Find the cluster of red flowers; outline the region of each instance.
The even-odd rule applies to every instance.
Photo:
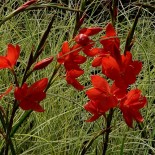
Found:
[[[76,43],[73,47],[70,48],[68,42],[64,42],[61,51],[58,55],[58,59],[57,59],[60,64],[64,64],[66,71],[66,77],[67,83],[73,85],[76,89],[81,90],[84,88],[77,80],[80,75],[84,74],[84,71],[78,66],[86,61],[86,57],[93,57],[94,59],[91,66],[95,67],[102,66],[102,72],[105,76],[114,81],[111,87],[107,81],[103,78],[97,75],[91,76],[91,80],[94,87],[86,91],[86,93],[90,101],[84,106],[85,110],[89,111],[93,116],[86,121],[90,122],[94,121],[104,114],[112,108],[118,107],[122,111],[125,121],[129,127],[133,127],[133,120],[135,120],[142,123],[143,119],[139,111],[142,108],[146,105],[146,98],[142,95],[140,90],[136,89],[127,91],[128,86],[136,82],[136,77],[140,72],[142,68],[142,62],[132,59],[132,55],[130,51],[126,51],[126,53],[122,55],[120,49],[120,41],[111,23],[106,26],[105,35],[101,37],[100,42],[102,44],[102,48],[94,47],[95,43],[94,41],[90,39],[90,36],[97,34],[104,29],[99,27],[89,28],[83,28],[79,33],[74,39]],[[81,56],[79,53],[81,49],[86,56]]]
[[[93,88],[86,91],[87,96],[91,100],[83,107],[93,115],[93,116],[86,121],[90,122],[94,121],[111,109],[118,107],[122,111],[125,121],[129,127],[133,127],[133,120],[135,120],[142,123],[143,119],[139,111],[142,108],[146,105],[146,98],[142,95],[140,90],[136,89],[128,91],[127,89],[131,84],[135,83],[137,75],[138,75],[142,68],[142,62],[132,59],[132,55],[128,50],[122,56],[120,49],[120,41],[112,25],[108,24],[106,27],[105,35],[101,37],[100,42],[102,44],[102,48],[95,47],[95,42],[90,37],[99,33],[103,29],[99,27],[89,28],[85,28],[81,29],[78,35],[74,39],[75,43],[71,48],[66,40],[63,44],[61,52],[57,55],[57,60],[59,63],[64,65],[66,72],[66,81],[78,90],[83,90],[84,86],[80,84],[77,78],[83,74],[84,74],[84,70],[80,68],[80,64],[82,64],[86,61],[87,57],[93,57],[92,67],[96,67],[101,66],[103,75],[112,80],[113,82],[111,87],[106,80],[102,77],[98,75],[91,76]],[[46,96],[45,90],[48,84],[48,78],[44,78],[29,86],[25,82],[20,88],[16,83],[16,87],[14,91],[14,95],[19,104],[18,105],[24,110],[32,110],[40,112],[45,111],[39,104]],[[14,46],[9,43],[6,56],[0,56],[0,69],[10,69],[13,74],[15,74],[14,67],[19,57],[20,52],[20,48],[18,45]],[[54,57],[50,57],[44,59],[37,63],[33,66],[32,71],[42,69],[49,65],[52,61]],[[0,98],[7,94],[12,90],[12,86],[1,95]],[[83,55],[80,55],[80,51],[83,51]]]
[[[46,96],[46,94],[44,91],[47,86],[48,82],[48,78],[44,78],[36,82],[29,87],[28,87],[27,83],[24,83],[21,87],[17,86],[16,87],[14,91],[14,94],[15,98],[19,103],[18,105],[24,110],[33,110],[39,112],[43,112],[44,110],[39,104],[39,102],[43,100]],[[20,48],[18,45],[14,46],[11,44],[9,44],[8,47],[6,56],[0,56],[0,69],[5,69],[7,68],[14,72],[14,67],[19,57],[20,52]],[[32,69],[33,71],[38,70],[44,68],[53,61],[53,57],[49,57],[49,58],[44,59],[34,65],[33,69]],[[6,95],[11,91],[13,87],[11,86],[2,94],[0,96],[1,99],[4,95]]]
[[[61,52],[58,55],[57,61],[61,64],[63,64],[66,70],[66,79],[67,83],[72,85],[78,90],[83,90],[84,88],[84,86],[80,84],[76,78],[77,78],[83,74],[84,74],[84,72],[80,67],[79,65],[84,63],[86,61],[86,57],[79,54],[80,51],[82,50],[86,55],[91,57],[96,55],[97,53],[97,51],[96,50],[92,50],[94,45],[94,41],[89,38],[89,37],[98,33],[103,29],[99,27],[94,27],[96,28],[85,28],[81,29],[78,35],[74,39],[76,43],[73,47],[69,47],[69,43],[66,41],[63,43]]]

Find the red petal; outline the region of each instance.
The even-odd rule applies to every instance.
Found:
[[[92,66],[95,67],[100,66],[102,63],[102,57],[98,57],[94,58],[94,59],[92,63]]]
[[[122,55],[122,59],[123,67],[126,68],[128,66],[130,66],[128,65],[132,63],[132,54],[130,52],[126,52],[126,55]]]
[[[122,89],[116,86],[115,82],[114,82],[111,88],[111,90],[112,94],[113,94],[119,99],[121,99],[125,97],[127,93],[126,89]]]
[[[35,64],[33,70],[37,70],[42,69],[49,65],[53,60],[53,57],[49,57],[49,58],[44,59]]]
[[[142,62],[138,61],[134,61],[132,64],[133,68],[134,66],[134,71],[135,75],[138,75],[140,72],[142,68]]]
[[[0,57],[0,69],[3,69],[11,67],[10,66],[10,65],[7,59],[5,58],[7,57],[1,56]]]
[[[67,71],[66,76],[73,77],[71,78],[76,78],[82,75],[83,73],[84,75],[84,71],[82,69],[76,70],[72,69],[74,70]]]
[[[138,89],[132,89],[134,90],[130,90],[127,95],[127,101],[123,104],[126,104],[133,107],[134,108],[138,109],[142,108],[146,105],[147,101],[146,98],[141,95],[141,91]]]
[[[92,114],[96,114],[97,112],[96,105],[95,107],[96,103],[94,101],[91,101],[87,102],[84,106],[85,110],[90,112]]]
[[[39,112],[44,112],[44,110],[38,103],[34,102],[29,102],[27,99],[26,101],[24,100],[21,102],[20,102],[19,106],[24,110],[33,110]]]
[[[70,52],[74,54],[77,54],[81,51],[82,47],[78,44],[77,44],[73,45],[73,46],[70,51]]]
[[[127,67],[125,73],[124,72],[124,77],[121,78],[124,78],[125,82],[129,85],[135,83],[136,79],[136,74],[135,76],[133,65],[132,67],[131,65]]]
[[[11,68],[14,67],[15,63],[16,65],[17,60],[19,57],[20,52],[20,48],[17,44],[15,48],[12,44],[9,44],[8,46],[7,53],[6,57],[10,63],[10,66]]]
[[[125,120],[129,127],[132,127],[132,123],[133,119],[139,122],[142,122],[143,120],[143,118],[139,111],[139,109],[143,108],[146,104],[146,98],[142,96],[141,95],[141,91],[137,89],[133,90],[131,90],[123,100],[121,100],[120,104],[120,108],[123,113],[123,118],[124,116]]]
[[[20,87],[16,87],[14,93],[15,98],[19,101],[21,101],[27,94],[28,86],[25,82],[20,89]]]
[[[97,75],[93,75],[95,76],[91,76],[91,80],[94,87],[100,89],[102,91],[107,93],[110,92],[110,87],[107,81],[103,78]]]
[[[86,61],[86,57],[79,55],[77,55],[74,60],[75,63],[80,64],[84,63]]]
[[[63,64],[65,61],[65,57],[62,53],[61,51],[57,56],[57,61],[61,64]]]
[[[110,22],[106,27],[106,36],[116,36],[116,33],[114,28]]]
[[[87,89],[86,93],[89,99],[97,101],[102,102],[105,97],[106,99],[107,93],[108,92],[103,92],[99,89],[95,88],[92,88],[88,90]]]
[[[100,117],[101,115],[102,114],[98,114],[97,111],[96,107],[95,106],[96,103],[94,101],[90,101],[84,105],[85,110],[91,113],[92,114],[94,115],[90,118],[86,120],[86,122],[90,122],[94,121]]]
[[[131,115],[129,115],[131,114],[127,112],[123,112],[123,116],[127,125],[131,128],[133,128],[133,124],[132,126],[133,122],[133,119]]]
[[[64,43],[63,41],[62,48],[62,54],[66,54],[70,52],[70,48],[69,45],[67,41],[65,41]]]
[[[96,114],[94,115],[85,121],[88,122],[92,122],[98,119],[101,115]]]
[[[132,113],[133,118],[137,121],[139,122],[143,122],[144,120],[144,119],[140,113],[139,111],[135,110],[133,110]]]
[[[46,78],[42,78],[44,79],[39,80],[30,86],[28,90],[29,94],[35,94],[37,92],[43,92],[45,88],[46,88],[48,83],[48,79]]]
[[[87,56],[92,57],[94,56],[94,52],[93,54],[91,50],[94,45],[94,43],[91,39],[90,42],[86,45],[88,46],[84,46],[82,50],[83,50],[83,51]]]
[[[77,80],[77,79],[67,76],[66,75],[66,79],[67,83],[72,85],[75,89],[79,90],[83,90],[84,88],[84,86],[80,84]]]
[[[93,57],[99,53],[100,49],[96,48],[94,48],[92,49],[87,52],[86,52],[88,56]]]
[[[82,33],[86,35],[91,36],[97,34],[104,29],[100,27],[93,27],[91,28],[87,28],[80,30],[80,33]]]
[[[114,58],[110,56],[106,56],[108,57],[103,57],[102,60],[102,67],[104,68],[105,74],[105,75],[113,80],[115,80],[119,78],[120,76],[120,69],[118,64]]]
[[[77,43],[81,45],[81,46],[85,46],[91,42],[89,41],[91,41],[87,35],[83,34],[80,34],[78,35],[73,39],[77,42],[75,43]]]

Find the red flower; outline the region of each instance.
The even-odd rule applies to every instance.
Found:
[[[53,60],[53,57],[48,57],[50,58],[46,58],[42,60],[35,64],[33,70],[39,70],[44,68],[50,64]]]
[[[96,120],[101,116],[105,114],[104,110],[102,113],[100,109],[101,105],[99,108],[99,104],[97,102],[90,100],[92,101],[90,101],[84,105],[84,108],[85,110],[90,112],[93,116],[86,120],[86,122],[92,122]]]
[[[84,88],[84,86],[79,83],[76,78],[83,74],[85,72],[82,70],[71,70],[67,72],[66,75],[66,79],[67,83],[72,85],[75,89],[79,90],[83,90]]]
[[[98,27],[94,27],[92,28],[84,28],[79,31],[79,33],[74,39],[78,45],[79,44],[82,48],[83,52],[88,56],[92,57],[93,56],[97,54],[92,52],[91,53],[91,49],[94,45],[94,41],[89,38],[89,37],[98,33],[103,30],[101,29],[103,28]]]
[[[97,34],[104,29],[100,27],[93,27],[91,28],[84,28],[79,31],[79,34],[84,34],[88,36],[92,36]]]
[[[135,60],[137,61],[133,61],[132,58],[132,54],[130,52],[126,52],[126,55],[122,55],[122,64],[120,68],[120,75],[118,79],[115,79],[115,82],[117,86],[123,87],[123,86],[127,88],[128,86],[128,85],[132,84],[136,81],[136,77],[140,72],[142,68],[142,62]]]
[[[15,48],[12,44],[9,44],[8,47],[6,56],[0,56],[0,69],[2,69],[6,68],[13,69],[13,68],[15,65],[19,56],[20,52],[20,48],[17,44]]]
[[[147,102],[146,97],[145,97],[141,95],[141,91],[137,89],[135,89],[128,92],[128,93],[124,99],[120,101],[120,107],[119,107],[123,114],[123,116],[127,125],[132,128],[133,127],[132,123],[133,125],[133,120],[136,120],[138,122],[143,122],[143,118],[139,111],[139,110],[145,106]]]
[[[46,97],[46,93],[44,91],[47,86],[48,82],[48,79],[46,78],[44,78],[36,82],[29,87],[28,86],[25,82],[22,86],[23,87],[16,87],[14,94],[16,100],[18,100],[19,104],[20,107],[24,110],[33,110],[39,112],[43,112],[44,110],[39,104],[39,102],[43,100]]]
[[[115,97],[115,92],[118,92],[117,93],[118,96],[119,94],[118,90],[116,91],[115,90],[117,89],[113,87],[110,87],[107,81],[103,78],[97,75],[93,75],[95,76],[91,76],[91,80],[94,87],[86,91],[86,95],[87,93],[88,97],[90,100],[86,105],[84,105],[85,110],[86,110],[93,114],[93,115],[90,119],[86,120],[89,122],[94,121],[99,117],[102,115],[104,115],[108,110],[117,106],[118,102],[118,100],[116,96]],[[121,91],[120,92],[121,94]]]
[[[121,56],[119,46],[120,48],[120,43],[119,38],[118,38],[114,28],[113,27],[110,23],[109,23],[106,28],[106,35],[102,37],[100,41],[104,48],[96,48],[96,52],[97,50],[99,51],[95,53],[97,53],[97,57],[93,60],[92,66],[95,67],[102,65],[102,71],[104,75],[105,73],[104,66],[106,67],[107,62],[108,64],[111,63],[111,64],[113,63],[117,64],[115,63],[118,63],[118,65],[121,65],[122,61],[121,60]],[[113,70],[117,69],[118,71],[118,68],[113,68]],[[112,61],[113,62],[108,62],[108,61]],[[114,72],[113,74],[115,74]]]
[[[93,68],[94,67],[101,66],[102,64],[102,58],[107,56],[108,54],[109,56],[109,52],[107,52],[103,49],[105,48],[94,48],[93,51],[95,50],[97,54],[97,57],[95,57],[92,63]]]
[[[103,46],[105,51],[107,52],[111,52],[110,53],[113,57],[115,54],[116,53],[120,53],[120,49],[119,51],[120,46],[120,42],[119,38],[118,38],[114,28],[113,27],[111,23],[109,23],[106,27],[106,35],[102,37],[101,38],[100,42]]]
[[[69,42],[65,41],[62,46],[62,50],[61,51],[58,55],[57,61],[61,64],[65,64],[64,65],[67,71],[72,65],[76,66],[74,65],[78,66],[78,64],[81,64],[85,62],[86,61],[86,57],[79,55],[79,53],[81,49],[82,48],[78,45],[77,44],[75,45],[71,48],[70,48],[68,43]]]
[[[138,75],[142,68],[142,63],[139,61],[133,61],[132,58],[132,54],[130,52],[126,52],[126,55],[122,55],[121,58],[121,63],[117,63],[119,62],[113,57],[109,55],[102,57],[100,61],[102,61],[102,73],[106,75],[109,78],[113,80],[115,80],[115,85],[116,83],[117,87],[126,89],[129,85],[134,83],[136,80],[136,76]]]
[[[66,68],[66,79],[67,83],[73,85],[73,87],[74,87],[79,90],[82,90],[84,87],[78,82],[76,78],[77,78],[85,72],[79,67],[79,64],[81,64],[85,62],[86,61],[86,57],[79,55],[79,53],[81,49],[82,48],[78,45],[77,44],[75,45],[71,48],[70,49],[69,45],[67,41],[63,43],[62,47],[62,51],[58,54],[58,58],[57,60],[60,64],[64,64],[65,70]]]

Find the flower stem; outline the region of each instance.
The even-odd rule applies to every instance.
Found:
[[[5,155],[8,155],[9,147],[10,145],[10,148],[14,150],[13,148],[13,146],[11,140],[10,133],[12,129],[13,121],[16,111],[18,108],[17,102],[15,99],[13,106],[14,104],[13,108],[10,120],[8,125],[6,129],[6,144],[5,151]],[[14,152],[16,151],[12,151]]]
[[[59,70],[61,66],[62,65],[58,64],[55,66],[55,68],[51,77],[49,80],[48,84],[45,90],[45,92],[48,90],[52,83],[52,81]]]
[[[110,128],[111,123],[114,111],[114,109],[110,109],[107,119],[106,129],[110,129],[108,130],[107,131],[105,135],[103,147],[103,150],[102,155],[105,155],[108,147],[109,135],[111,131]]]
[[[102,130],[99,132],[91,139],[86,143],[82,149],[81,154],[81,155],[85,155],[86,152],[95,140],[101,135],[102,135],[109,130],[110,130],[111,126],[110,128]]]

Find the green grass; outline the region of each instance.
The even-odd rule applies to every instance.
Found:
[[[45,113],[39,113],[33,112],[20,128],[13,138],[17,152],[17,154],[24,155],[75,155],[80,154],[83,144],[94,136],[98,132],[102,129],[102,118],[92,123],[86,123],[85,120],[90,116],[83,108],[83,106],[88,100],[85,95],[85,91],[79,92],[75,90],[72,86],[67,85],[64,76],[64,69],[62,67],[56,80],[48,91],[46,99],[41,103],[45,110]],[[143,139],[141,136],[141,132],[135,124],[135,129],[129,129],[125,123],[119,110],[116,110],[114,114],[115,116],[112,122],[112,131],[110,134],[110,138],[107,155],[148,155],[150,149],[155,153],[155,80],[155,68],[151,69],[151,67],[155,65],[155,49],[154,45],[155,41],[155,33],[154,29],[155,25],[154,13],[151,13],[148,9],[143,9],[141,17],[136,28],[134,45],[131,51],[134,58],[143,61],[143,68],[135,84],[130,87],[135,88],[139,88],[147,98],[149,104],[142,111],[145,121],[144,120],[145,129],[148,134],[148,139]],[[55,20],[46,44],[45,49],[39,59],[42,59],[51,56],[56,56],[61,49],[61,45],[66,39],[71,40],[75,21],[75,14],[74,12],[52,8],[50,11],[43,9],[32,11],[26,11],[12,18],[0,27],[0,33],[1,37],[0,44],[0,55],[4,55],[8,43],[17,44],[21,45],[21,54],[19,60],[20,64],[16,70],[18,73],[18,78],[20,82],[23,75],[22,69],[26,67],[27,61],[30,53],[32,49],[36,49],[43,34],[51,18],[52,14],[55,14]],[[104,6],[98,14],[94,16],[94,13],[101,4],[100,0],[92,0],[86,8],[86,10],[92,10],[82,27],[99,26],[104,27],[110,20],[106,7]],[[127,10],[128,11],[120,10],[118,15],[124,16],[123,21],[116,24],[116,25],[121,42],[122,53],[124,48],[127,34],[133,23],[133,19],[129,19],[129,15],[138,8],[134,7]],[[29,83],[32,83],[43,77],[50,77],[54,69],[56,58],[54,62],[44,70],[35,72],[28,80]],[[13,78],[8,71],[2,70],[0,73],[0,82],[1,86],[0,91],[2,92],[13,82]],[[91,155],[100,155],[102,152],[102,135],[96,139],[88,150],[86,154]],[[90,71],[94,69],[90,65],[92,60],[90,59],[82,66],[86,71],[84,76],[82,76],[80,82],[83,84],[90,81]],[[14,10],[11,7],[14,2],[13,0],[3,5],[8,8],[7,14]],[[0,105],[7,107],[11,97],[2,99]],[[22,115],[24,110],[19,110],[13,123],[16,124]],[[69,7],[76,7],[76,4],[69,0]],[[0,138],[0,149],[2,146],[4,141]],[[2,19],[5,17],[1,8]],[[86,89],[92,87],[89,84]],[[98,39],[99,35],[95,38]]]

